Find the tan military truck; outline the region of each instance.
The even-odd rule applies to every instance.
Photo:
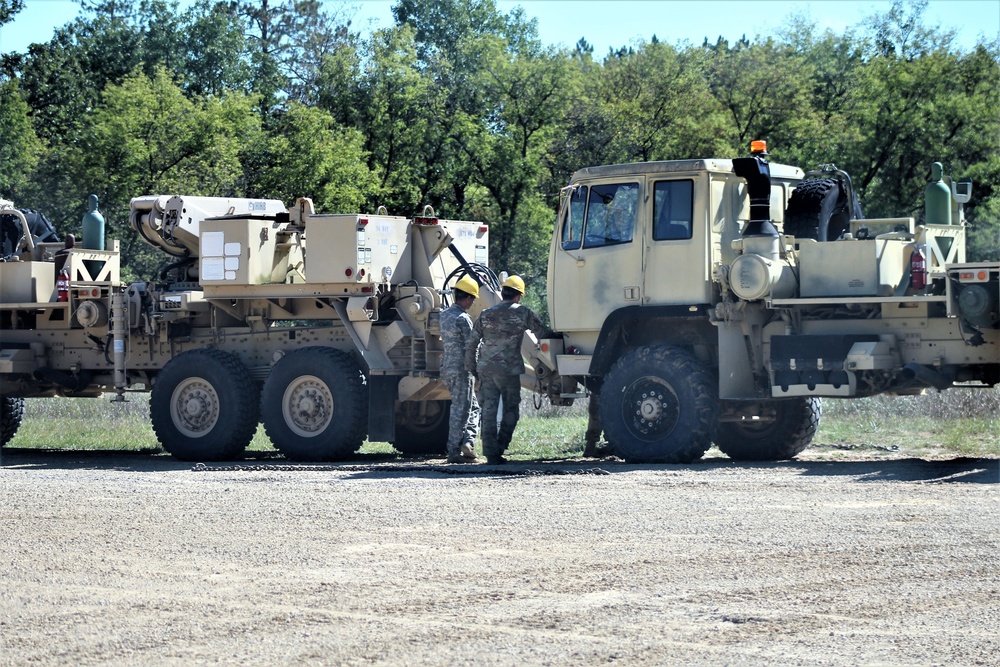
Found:
[[[966,263],[964,203],[971,187],[939,178],[929,195],[926,220],[918,226],[913,218],[862,219],[847,175],[829,164],[809,176],[796,167],[768,163],[765,145],[746,158],[654,162],[585,168],[575,173],[563,192],[548,264],[548,305],[552,326],[562,337],[541,341],[534,365],[539,390],[560,404],[581,396],[576,383],[598,393],[605,437],[625,460],[687,462],[697,459],[714,443],[732,459],[775,460],[793,457],[810,443],[820,420],[820,397],[851,399],[880,393],[909,394],[960,386],[989,387],[1000,382],[1000,262]]]
[[[488,270],[488,226],[475,222],[438,219],[430,209],[412,219],[384,214],[318,215],[307,198],[287,209],[280,201],[147,195],[131,200],[130,225],[143,240],[163,252],[166,260],[155,282],[122,282],[118,242],[97,250],[38,240],[8,201],[1,206],[21,235],[0,265],[0,381],[2,444],[8,444],[22,421],[24,397],[98,397],[110,392],[121,402],[134,392],[150,392],[151,424],[165,450],[184,460],[238,459],[262,422],[271,442],[289,458],[313,460],[337,459],[356,451],[364,439],[391,442],[403,453],[445,452],[450,397],[439,376],[442,353],[438,314],[448,305],[451,285],[468,272],[483,284],[478,309],[497,301],[498,278]]]

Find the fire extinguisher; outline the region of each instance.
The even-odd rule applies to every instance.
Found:
[[[70,278],[68,269],[63,269],[59,274],[56,285],[57,289],[57,302],[69,302],[69,286]]]
[[[927,274],[925,258],[919,247],[915,245],[910,257],[910,267],[911,287],[915,290],[922,290],[926,288],[927,282]]]

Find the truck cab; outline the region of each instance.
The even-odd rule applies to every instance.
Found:
[[[795,167],[769,163],[764,142],[754,142],[750,157],[669,161],[592,167],[577,171],[563,190],[549,258],[547,299],[552,325],[561,337],[542,341],[534,375],[554,403],[589,395],[607,440],[619,455],[631,461],[687,462],[699,458],[713,443],[733,459],[776,460],[791,458],[808,446],[819,425],[822,398],[854,398],[883,393],[908,394],[960,386],[993,386],[1000,383],[1000,262],[965,263],[962,208],[972,189],[943,178],[941,164],[933,164],[938,180],[927,187],[927,212],[919,226],[913,218],[863,219],[848,176],[830,163],[808,174]]]
[[[594,167],[578,170],[562,193],[560,211],[550,251],[548,273],[548,306],[553,328],[563,333],[565,345],[584,357],[605,349],[605,356],[597,360],[596,374],[606,370],[618,338],[642,336],[650,318],[663,321],[679,318],[688,322],[693,314],[703,314],[721,298],[712,278],[713,268],[720,263],[730,264],[736,257],[731,243],[740,237],[741,229],[749,218],[749,203],[745,181],[734,174],[731,160],[704,160],[698,159]],[[794,185],[804,177],[799,168],[771,164],[771,201],[778,225]],[[662,331],[657,334],[659,340],[676,338],[678,343],[694,344],[689,332],[678,330],[675,337]]]

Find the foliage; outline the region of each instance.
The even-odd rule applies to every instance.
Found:
[[[429,203],[443,217],[479,219],[490,224],[492,266],[526,276],[532,294],[542,294],[548,244],[559,190],[575,170],[588,165],[681,158],[739,156],[751,139],[768,139],[773,159],[807,168],[831,162],[850,173],[868,217],[922,216],[924,187],[931,162],[940,161],[951,178],[973,180],[973,196],[967,207],[970,260],[995,259],[1000,240],[1000,42],[982,42],[970,50],[957,49],[952,34],[924,23],[925,0],[902,1],[841,33],[819,32],[807,19],[794,15],[775,37],[699,44],[638,41],[597,58],[583,38],[571,49],[546,46],[523,8],[503,14],[493,0],[395,0],[396,25],[363,37],[351,29],[348,6],[309,0],[198,0],[182,11],[168,0],[91,0],[80,17],[57,30],[50,41],[0,59],[0,189],[21,206],[41,209],[66,233],[79,223],[88,193],[98,193],[111,236],[123,240],[128,275],[147,276],[161,260],[126,228],[129,198],[153,192],[281,198],[312,197],[319,211],[373,210],[383,204],[393,213],[410,215]],[[0,24],[23,8],[22,0],[0,0]]]
[[[15,201],[25,194],[30,176],[37,164],[43,149],[42,143],[36,135],[29,116],[29,108],[22,97],[16,80],[0,81],[0,197]]]
[[[16,14],[24,8],[24,0],[0,0],[0,25],[10,22],[15,14]]]
[[[375,179],[365,163],[360,132],[351,128],[338,128],[330,113],[293,102],[275,123],[275,132],[271,134],[266,149],[265,163],[269,166],[259,174],[260,180],[248,189],[250,193],[259,192],[268,197],[282,199],[288,206],[299,196],[311,197],[318,212],[343,213],[359,210],[375,189]]]
[[[120,84],[107,87],[93,112],[87,116],[80,132],[80,140],[63,155],[64,179],[60,193],[77,201],[85,201],[88,193],[98,193],[105,219],[116,222],[109,225],[108,235],[124,240],[123,257],[140,276],[151,277],[150,272],[163,257],[151,252],[123,227],[128,215],[129,202],[132,197],[145,194],[176,193],[222,196],[233,195],[241,174],[240,149],[248,136],[253,136],[257,123],[248,98],[237,93],[225,98],[192,99],[186,96],[165,68],[157,68],[152,79],[137,69]]]

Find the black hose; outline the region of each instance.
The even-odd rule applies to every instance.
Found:
[[[469,275],[481,286],[485,285],[490,287],[496,291],[500,290],[500,283],[494,272],[484,265],[476,263],[472,264],[465,259],[457,248],[454,243],[449,245],[449,249],[458,260],[461,266],[450,274],[446,280],[445,285],[454,277],[460,278],[465,275]]]
[[[165,280],[168,272],[176,268],[179,268],[193,263],[198,259],[195,257],[189,257],[170,263],[161,268],[158,273],[159,280]]]

